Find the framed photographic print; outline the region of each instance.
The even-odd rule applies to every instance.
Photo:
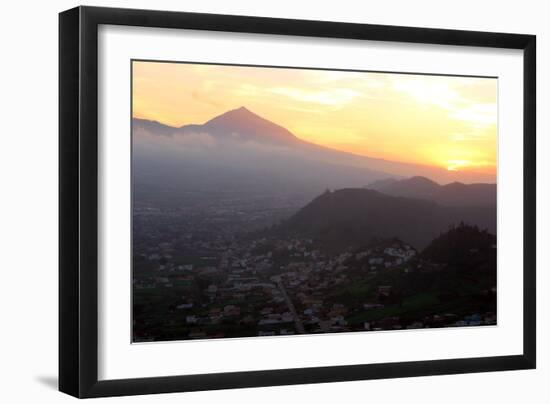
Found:
[[[535,36],[525,35],[189,13],[80,7],[60,13],[60,390],[78,398],[462,373],[535,368]]]

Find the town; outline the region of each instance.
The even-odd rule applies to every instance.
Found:
[[[258,234],[250,223],[250,218],[267,217],[273,214],[253,205],[246,214],[240,215],[227,208],[222,212],[215,205],[181,215],[176,209],[152,209],[146,206],[134,210],[133,307],[134,325],[133,342],[214,338],[221,338],[361,331],[375,331],[443,327],[496,325],[496,281],[483,278],[467,291],[456,290],[453,278],[460,285],[461,276],[453,273],[440,276],[447,266],[423,257],[414,247],[399,239],[367,240],[364,247],[335,251],[309,238],[299,236],[285,237]],[[479,251],[471,248],[468,253],[479,261]],[[243,234],[242,228],[251,230]],[[246,209],[237,205],[236,210]]]

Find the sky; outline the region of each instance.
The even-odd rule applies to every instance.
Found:
[[[155,120],[168,125],[202,124],[221,113],[244,106],[255,113],[286,128],[303,140],[340,150],[377,158],[439,167],[452,171],[465,171],[496,175],[497,145],[497,79],[427,75],[234,66],[133,61],[133,117]]]

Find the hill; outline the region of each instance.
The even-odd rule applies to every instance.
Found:
[[[473,255],[477,258],[484,255],[494,256],[496,249],[496,236],[487,232],[486,230],[481,230],[476,226],[472,226],[461,223],[459,225],[452,228],[447,232],[442,234],[433,240],[425,249],[421,254],[422,258],[435,262],[464,267],[473,266],[465,264]]]
[[[389,238],[396,237],[409,243],[418,249],[424,248],[436,237],[453,226],[462,222],[478,226],[491,232],[496,232],[496,208],[491,206],[483,207],[465,207],[443,206],[431,201],[409,198],[391,196],[369,189],[352,188],[338,190],[333,192],[327,191],[316,198],[279,226],[273,230],[281,233],[298,234],[315,239],[334,249],[342,249],[361,246],[376,238]]]
[[[391,179],[387,180],[380,180],[370,184],[366,187],[389,195],[430,200],[442,205],[451,206],[471,206],[496,205],[496,184],[486,184],[482,183],[470,184],[466,184],[458,182],[453,182],[445,185],[441,185],[427,178],[419,176],[409,178],[400,180]]]

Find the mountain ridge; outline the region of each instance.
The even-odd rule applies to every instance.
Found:
[[[496,207],[461,207],[443,206],[427,200],[390,196],[374,190],[359,188],[347,188],[334,191],[327,191],[315,198],[296,213],[273,230],[280,233],[301,234],[335,246],[339,248],[363,245],[374,237],[385,238],[396,237],[418,248],[422,248],[442,232],[447,231],[449,227],[463,222],[496,232]]]
[[[482,183],[466,184],[455,181],[447,184],[441,185],[425,177],[419,176],[414,176],[409,178],[398,180],[393,179],[387,180],[380,180],[366,186],[367,189],[372,189],[393,196],[397,196],[431,200],[440,204],[448,206],[464,206],[487,205],[495,205],[497,200],[496,195],[497,190],[496,184]]]
[[[191,124],[175,127],[158,122],[140,118],[132,118],[133,134],[143,134],[143,132],[162,135],[166,138],[174,138],[200,134],[209,134],[215,141],[230,142],[243,141],[288,148],[292,152],[297,154],[301,158],[313,158],[317,160],[344,165],[365,168],[378,172],[387,173],[386,177],[409,177],[411,172],[419,175],[428,177],[440,183],[458,181],[469,183],[478,182],[478,178],[483,178],[485,182],[493,182],[493,175],[463,171],[451,171],[438,167],[389,160],[352,153],[309,142],[298,137],[287,129],[254,113],[245,107],[240,107],[221,114],[214,117],[203,124]]]

